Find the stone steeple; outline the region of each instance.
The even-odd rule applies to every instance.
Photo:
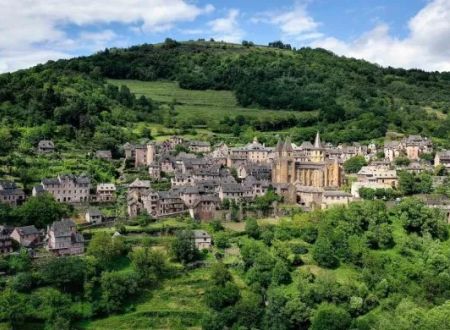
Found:
[[[322,148],[321,140],[320,138],[320,134],[318,130],[315,138],[314,147],[315,148]]]
[[[281,153],[283,148],[283,143],[281,139],[279,139],[277,144],[275,150],[277,153]]]
[[[284,144],[283,151],[290,154],[292,152],[293,152],[292,144],[291,139],[290,137],[287,137]]]

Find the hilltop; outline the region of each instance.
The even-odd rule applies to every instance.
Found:
[[[4,127],[53,125],[65,127],[64,138],[87,144],[93,143],[95,136],[106,130],[121,143],[125,131],[116,127],[130,126],[136,133],[136,123],[151,123],[185,131],[194,130],[200,127],[219,134],[231,134],[237,138],[250,129],[257,132],[275,132],[293,136],[294,140],[310,139],[317,129],[321,130],[325,139],[334,142],[366,141],[383,137],[387,131],[432,136],[445,143],[449,137],[450,121],[446,118],[450,105],[450,73],[431,72],[386,68],[364,61],[337,56],[323,49],[285,49],[284,45],[277,44],[273,47],[256,46],[250,43],[240,45],[216,42],[179,42],[169,39],[158,45],[145,44],[124,49],[106,49],[90,56],[54,61],[26,70],[0,75],[0,110]],[[142,92],[146,97],[135,98],[126,86],[137,87],[131,80],[156,83],[173,82],[169,87],[190,91],[204,90],[210,97],[227,102],[234,110],[217,114],[212,121],[204,119],[210,117],[201,93],[194,93],[188,104],[175,98],[155,101],[151,92]],[[184,116],[190,112],[197,115]],[[197,105],[203,106],[200,113]],[[104,141],[95,142],[104,145]]]

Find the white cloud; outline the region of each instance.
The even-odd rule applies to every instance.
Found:
[[[179,22],[187,22],[195,20],[198,16],[212,12],[214,8],[211,4],[202,7],[183,0],[73,0],[69,1],[57,0],[0,0],[0,71],[7,71],[14,70],[49,59],[53,59],[57,56],[66,57],[70,56],[72,50],[77,47],[97,49],[104,46],[106,42],[113,40],[117,37],[112,30],[96,32],[81,32],[78,38],[70,39],[65,32],[64,27],[70,24],[76,24],[81,31],[88,25],[92,26],[113,23],[132,24],[135,29],[146,33],[165,31],[172,28]],[[70,48],[57,48],[63,45]],[[13,53],[16,58],[9,58]]]
[[[418,68],[429,70],[450,71],[450,0],[432,0],[408,22],[409,32],[408,36],[404,38],[395,38],[390,34],[389,26],[383,23],[378,24],[375,28],[356,39],[349,41],[345,41],[330,37],[315,41],[312,45],[329,49],[339,54],[373,61],[385,66],[390,66],[408,68]]]
[[[320,38],[324,35],[318,31],[320,24],[307,11],[306,3],[297,3],[294,8],[287,9],[282,11],[261,13],[252,18],[252,22],[257,23],[263,23],[270,24],[279,28],[282,34],[282,38],[286,40],[292,40],[301,41]]]
[[[207,23],[212,32],[212,36],[214,39],[226,41],[230,42],[239,43],[242,39],[244,35],[244,31],[240,27],[238,20],[240,14],[239,10],[235,9],[230,9],[225,17],[215,19]]]

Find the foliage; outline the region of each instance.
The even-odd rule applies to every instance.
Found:
[[[168,269],[166,262],[166,258],[164,254],[158,251],[154,251],[148,248],[138,248],[133,250],[130,254],[130,256],[134,270],[144,282],[147,282],[161,278],[162,278]]]
[[[245,230],[247,234],[248,235],[253,238],[257,239],[259,237],[260,233],[260,229],[256,219],[252,218],[247,218],[245,222]]]
[[[193,232],[188,230],[177,231],[176,237],[171,246],[171,252],[173,256],[176,260],[185,264],[199,259],[200,255],[198,250],[195,245],[193,238]]]
[[[61,220],[61,218],[69,216],[71,213],[70,207],[65,204],[60,203],[54,200],[53,196],[47,193],[44,193],[27,199],[24,204],[14,210],[13,214],[17,220],[15,221],[22,225],[34,225],[38,228],[43,228],[55,221]]]
[[[138,281],[135,273],[126,273],[114,271],[110,272],[103,272],[100,279],[102,296],[101,297],[102,306],[107,314],[122,311],[127,300],[138,292]]]
[[[350,158],[344,162],[343,166],[346,173],[357,173],[363,166],[367,165],[367,163],[364,157],[359,155],[358,155],[351,158]]]
[[[97,260],[100,265],[105,268],[111,267],[113,261],[118,257],[126,254],[127,250],[122,237],[113,237],[109,234],[105,232],[95,233],[94,235],[89,243],[87,250],[87,254],[94,256]]]
[[[318,307],[312,319],[311,330],[344,330],[349,328],[351,322],[351,318],[349,314],[346,310],[331,304],[323,304]]]
[[[425,172],[419,174],[415,174],[404,171],[399,171],[398,175],[399,177],[399,187],[403,194],[408,195],[416,194],[421,193],[430,193],[432,190],[432,178],[430,174]]]
[[[53,285],[65,292],[80,292],[83,288],[83,283],[86,272],[86,265],[83,259],[76,257],[65,257],[63,258],[52,258],[42,265],[39,271],[44,282],[49,285]]]
[[[435,238],[443,240],[448,239],[448,232],[447,223],[443,215],[439,210],[427,208],[424,203],[414,198],[406,198],[395,208],[395,214],[402,222],[404,227],[408,232],[423,235],[428,234]]]

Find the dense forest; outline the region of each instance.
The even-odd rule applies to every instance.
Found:
[[[447,115],[450,105],[450,73],[427,72],[416,70],[385,68],[363,61],[337,56],[323,49],[302,48],[297,50],[273,42],[270,47],[255,46],[247,41],[243,46],[216,42],[178,42],[168,38],[164,43],[156,45],[146,44],[125,49],[107,49],[91,56],[51,62],[26,70],[0,76],[0,109],[3,123],[10,121],[32,124],[42,123],[46,120],[76,131],[82,128],[82,135],[93,136],[95,128],[99,121],[110,123],[114,126],[124,121],[161,121],[161,114],[148,115],[158,105],[143,97],[135,101],[126,89],[118,91],[105,84],[105,78],[122,79],[134,79],[146,81],[163,80],[177,81],[182,88],[201,90],[209,89],[233,91],[240,106],[273,109],[285,109],[297,112],[315,112],[307,121],[287,120],[273,125],[241,118],[237,125],[263,130],[284,129],[297,126],[320,128],[329,140],[337,142],[349,142],[353,140],[365,140],[382,137],[388,131],[423,134],[446,140],[450,131],[450,121]],[[235,118],[227,118],[223,126],[236,125]]]

